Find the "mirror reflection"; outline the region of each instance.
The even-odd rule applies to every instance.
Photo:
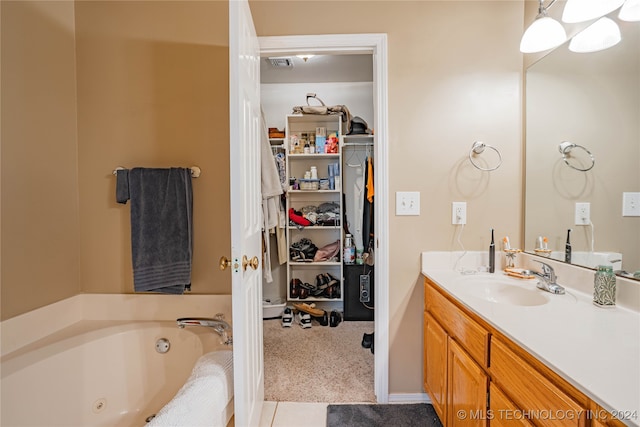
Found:
[[[640,279],[640,23],[619,21],[622,37],[621,43],[609,49],[590,53],[575,53],[568,49],[568,41],[531,66],[526,73],[526,101],[525,248],[527,252],[593,268],[599,265],[612,265],[618,274]]]

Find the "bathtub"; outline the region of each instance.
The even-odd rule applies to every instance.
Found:
[[[179,329],[174,321],[125,320],[83,320],[3,356],[1,362],[1,426],[144,426],[147,418],[156,413],[169,402],[189,377],[197,359],[205,353],[230,348],[220,343],[220,337],[208,328],[198,327]],[[166,354],[156,351],[156,342],[162,338],[168,340],[170,347]],[[226,407],[228,422],[233,410],[233,398]],[[166,346],[160,342],[161,351]]]

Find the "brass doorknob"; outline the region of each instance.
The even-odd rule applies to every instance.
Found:
[[[258,258],[255,256],[250,259],[248,259],[246,255],[243,255],[242,266],[243,266],[243,270],[246,271],[247,267],[248,266],[249,266],[254,270],[258,269],[259,262]]]
[[[226,268],[231,266],[232,262],[232,261],[227,258],[226,256],[222,256],[220,259],[219,264],[220,270],[225,270]]]

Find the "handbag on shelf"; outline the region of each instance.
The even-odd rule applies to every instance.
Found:
[[[340,242],[338,239],[337,241],[326,245],[318,249],[314,256],[313,262],[329,261],[339,256],[340,248]]]
[[[344,105],[326,106],[322,100],[317,97],[315,93],[307,93],[306,99],[307,105],[305,106],[293,106],[293,114],[305,114],[328,115],[335,115],[340,114],[342,123],[343,134],[347,134],[351,132],[352,116],[347,107]],[[310,98],[317,100],[322,105],[315,105],[313,106],[308,103]]]

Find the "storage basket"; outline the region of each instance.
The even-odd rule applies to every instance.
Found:
[[[309,191],[317,191],[319,188],[319,179],[301,179],[299,180],[300,186],[300,190]]]

